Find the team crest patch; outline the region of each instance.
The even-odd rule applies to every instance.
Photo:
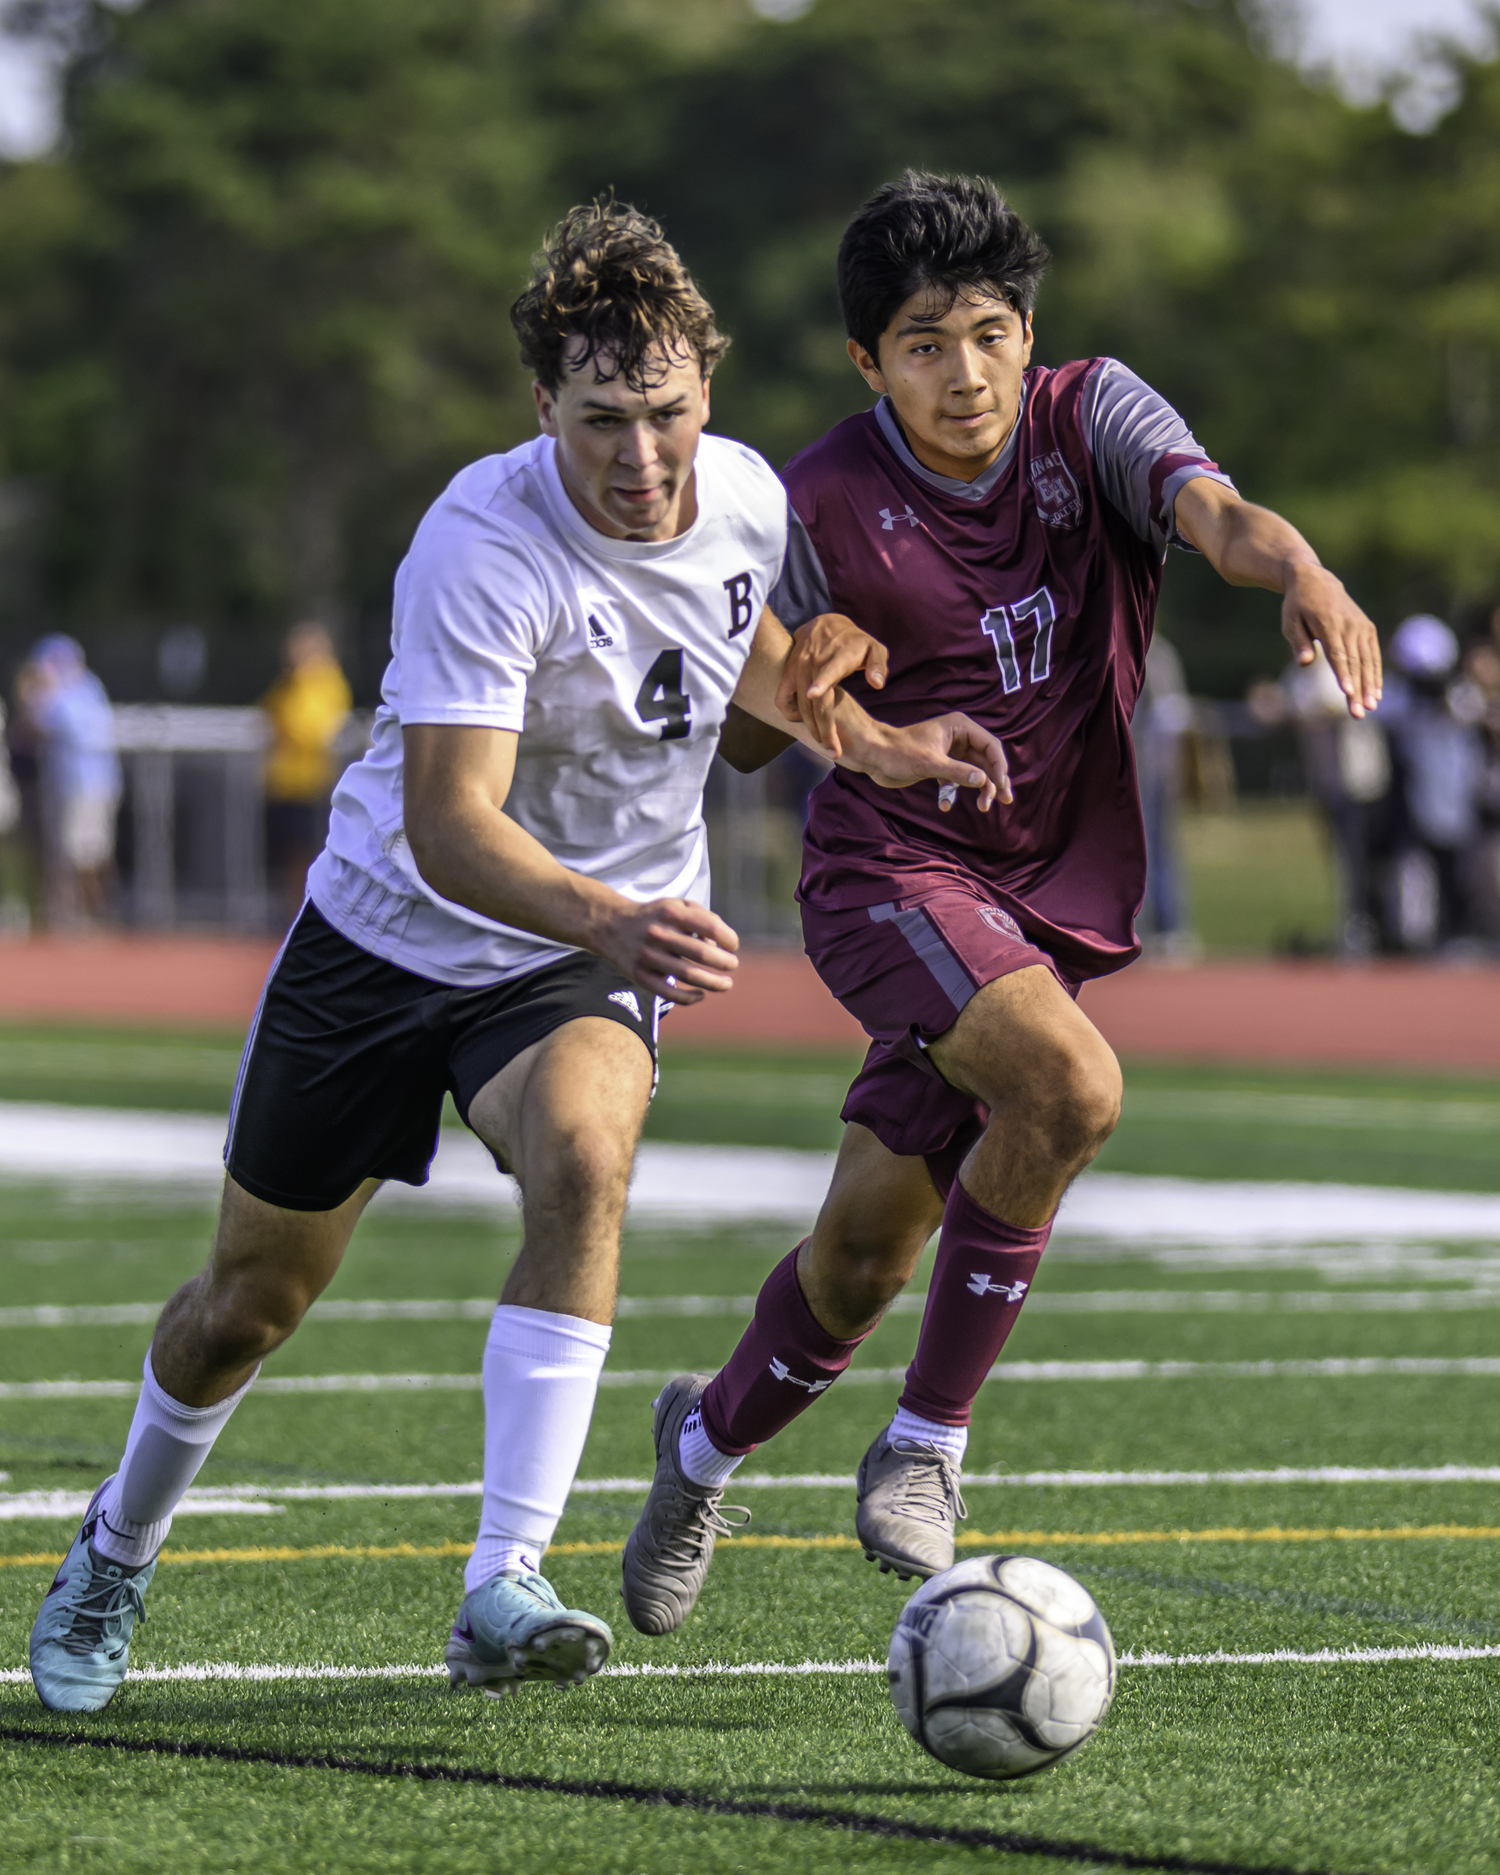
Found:
[[[1024,935],[1017,923],[1011,915],[999,907],[979,906],[978,915],[994,931],[1011,937],[1025,943]]]
[[[625,1010],[639,1023],[642,1019],[640,1005],[634,990],[623,989],[608,993],[607,1000]]]
[[[1082,497],[1077,482],[1060,452],[1055,450],[1030,462],[1029,470],[1038,517],[1048,526],[1061,529],[1073,528],[1081,520],[1083,511]]]

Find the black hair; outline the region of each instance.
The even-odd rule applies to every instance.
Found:
[[[878,341],[901,306],[924,287],[932,291],[936,317],[943,317],[960,296],[983,292],[1003,298],[1023,316],[1033,310],[1038,286],[1050,256],[1045,246],[987,178],[968,176],[947,177],[909,168],[897,181],[881,186],[858,211],[843,234],[838,257],[838,292],[848,334],[878,361]]]
[[[657,223],[637,210],[608,196],[570,210],[533,259],[531,280],[510,311],[523,362],[550,391],[557,391],[564,371],[564,356],[571,339],[583,338],[586,349],[568,365],[580,370],[591,364],[602,379],[619,375],[638,393],[661,380],[660,348],[690,350],[706,378],[728,349],[728,341],[716,331],[714,312]]]

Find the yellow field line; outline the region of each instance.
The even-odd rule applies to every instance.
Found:
[[[468,1557],[473,1548],[471,1542],[424,1546],[403,1543],[389,1546],[352,1546],[324,1545],[305,1547],[277,1546],[163,1551],[159,1560],[164,1564],[201,1564],[260,1563],[331,1559],[448,1558]],[[55,1566],[63,1561],[63,1553],[33,1553],[0,1556],[0,1567]],[[617,1551],[623,1545],[610,1545]]]
[[[1091,1532],[1004,1531],[991,1533],[964,1532],[955,1539],[960,1548],[1009,1549],[1056,1546],[1092,1547],[1182,1543],[1274,1543],[1427,1540],[1500,1540],[1500,1527],[1436,1524],[1432,1525],[1367,1528],[1222,1527],[1197,1530],[1136,1530]],[[454,1543],[424,1546],[404,1543],[386,1546],[273,1546],[163,1551],[162,1564],[266,1563],[339,1559],[454,1559],[470,1555],[472,1544]],[[862,1548],[857,1538],[840,1534],[813,1536],[760,1535],[720,1538],[719,1549],[814,1551],[852,1551]],[[548,1556],[619,1555],[622,1542],[568,1542],[552,1546]],[[56,1567],[63,1559],[62,1553],[0,1554],[0,1567]]]

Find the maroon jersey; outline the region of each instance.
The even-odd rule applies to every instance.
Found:
[[[943,813],[936,782],[893,792],[845,770],[833,770],[811,795],[800,898],[828,912],[898,900],[960,878],[982,889],[1074,977],[1104,975],[1139,954],[1132,924],[1144,892],[1145,848],[1129,728],[1143,673],[1178,488],[1195,475],[1226,482],[1173,409],[1117,361],[1102,359],[1027,371],[1021,413],[1001,457],[973,484],[928,471],[911,453],[888,402],[847,420],[791,462],[785,474],[795,522],[786,570],[770,604],[791,628],[824,609],[846,613],[890,649],[889,679],[879,693],[857,678],[848,686],[874,717],[898,725],[961,710],[1003,740],[1016,800],[981,814],[967,789]]]

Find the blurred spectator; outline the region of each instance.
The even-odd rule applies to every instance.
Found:
[[[1500,939],[1500,652],[1492,635],[1473,642],[1463,659],[1464,686],[1459,707],[1474,718],[1479,731],[1483,763],[1478,802],[1480,830],[1471,854],[1468,876],[1471,915],[1477,932],[1492,943]],[[1491,633],[1500,623],[1498,612]]]
[[[25,701],[27,666],[23,666],[15,676],[16,708],[10,716],[6,730],[8,763],[19,798],[19,823],[12,837],[12,860],[19,874],[20,893],[27,908],[27,925],[36,929],[46,923],[45,870],[41,792],[41,733],[28,712]]]
[[[1383,946],[1384,873],[1391,854],[1395,807],[1391,751],[1384,727],[1372,718],[1352,719],[1339,684],[1320,647],[1312,665],[1291,664],[1278,688],[1296,728],[1309,790],[1325,816],[1334,847],[1338,884],[1338,949],[1345,956],[1366,956]],[[1249,701],[1261,721],[1273,721],[1272,700],[1259,686]]]
[[[1193,929],[1179,847],[1179,826],[1183,771],[1183,738],[1192,726],[1193,713],[1180,657],[1169,641],[1157,630],[1148,652],[1143,686],[1131,723],[1147,849],[1146,889],[1138,926],[1145,950],[1152,954],[1181,959],[1195,957],[1200,949]]]
[[[112,708],[102,683],[87,667],[82,647],[70,637],[57,633],[40,639],[17,677],[17,700],[40,740],[41,824],[48,922],[64,925],[105,917],[113,896],[116,821],[121,793],[121,767],[115,750]]]
[[[1486,760],[1477,724],[1484,711],[1483,699],[1474,684],[1459,675],[1459,641],[1450,626],[1426,613],[1405,619],[1390,644],[1391,676],[1378,714],[1390,737],[1396,774],[1399,814],[1392,871],[1389,920],[1401,949],[1427,952],[1473,932],[1469,887],[1472,857],[1481,833],[1480,802]]]
[[[267,862],[275,910],[283,927],[294,920],[303,899],[307,871],[321,846],[328,799],[336,776],[332,749],[353,705],[351,691],[336,657],[330,635],[322,625],[308,621],[294,626],[284,642],[283,673],[261,702],[274,731],[265,771]]]
[[[30,920],[22,880],[23,854],[19,838],[22,810],[21,794],[11,763],[4,704],[0,701],[0,931],[27,930]]]

